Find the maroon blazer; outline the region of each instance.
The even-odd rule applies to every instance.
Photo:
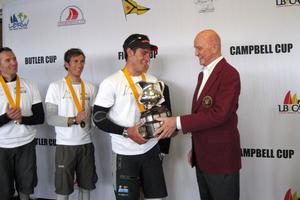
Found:
[[[234,68],[223,58],[215,67],[204,87],[198,99],[197,98],[198,91],[202,81],[202,73],[200,73],[192,104],[192,114],[186,115],[180,117],[183,133],[192,132],[193,160],[199,169],[207,173],[228,173],[237,172],[241,167],[240,139],[239,132],[237,127],[238,119],[236,112],[238,108],[238,101],[240,93],[240,79],[238,71]]]

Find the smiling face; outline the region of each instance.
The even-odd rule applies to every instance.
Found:
[[[140,75],[148,70],[150,61],[150,55],[151,51],[150,48],[142,49],[144,48],[138,48],[135,50],[128,48],[127,50],[128,58],[127,62],[129,69],[132,74],[130,75]]]
[[[15,54],[11,51],[2,51],[0,54],[0,71],[3,77],[7,78],[5,79],[10,79],[16,76],[16,74],[18,70],[18,63]]]
[[[221,55],[220,48],[220,40],[218,36],[215,32],[211,31],[203,31],[205,32],[200,32],[196,37],[194,41],[195,55],[196,56],[199,58],[199,62],[202,66],[206,66],[208,65]]]
[[[76,56],[72,56],[69,62],[65,62],[65,66],[68,70],[68,74],[71,78],[73,78],[71,77],[80,78],[82,72],[84,68],[85,60],[84,56],[83,55],[80,55]]]

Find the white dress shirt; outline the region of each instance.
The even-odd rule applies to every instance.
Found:
[[[202,69],[203,75],[203,77],[200,88],[199,88],[197,96],[197,101],[206,83],[209,78],[215,67],[220,61],[221,60],[223,59],[223,56],[221,56],[219,57],[213,61],[208,65],[203,67]],[[178,130],[180,130],[182,129],[181,125],[180,116],[176,117],[176,126]]]

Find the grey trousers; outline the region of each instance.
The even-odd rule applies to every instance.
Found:
[[[203,172],[199,169],[196,168],[196,174],[201,200],[239,200],[239,172],[237,172],[226,174],[210,174]]]

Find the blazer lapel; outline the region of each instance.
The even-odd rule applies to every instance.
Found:
[[[197,85],[194,92],[192,104],[192,113],[194,109],[193,109],[196,105],[197,98],[199,89],[201,85],[203,78],[203,72],[200,72],[198,76],[198,80]]]
[[[196,100],[195,105],[193,111],[197,109],[198,109],[199,106],[202,105],[202,100],[208,92],[212,86],[215,82],[218,77],[220,72],[221,72],[223,67],[226,62],[227,61],[223,58],[215,67],[213,71],[209,77],[209,78],[206,83],[198,99]]]

